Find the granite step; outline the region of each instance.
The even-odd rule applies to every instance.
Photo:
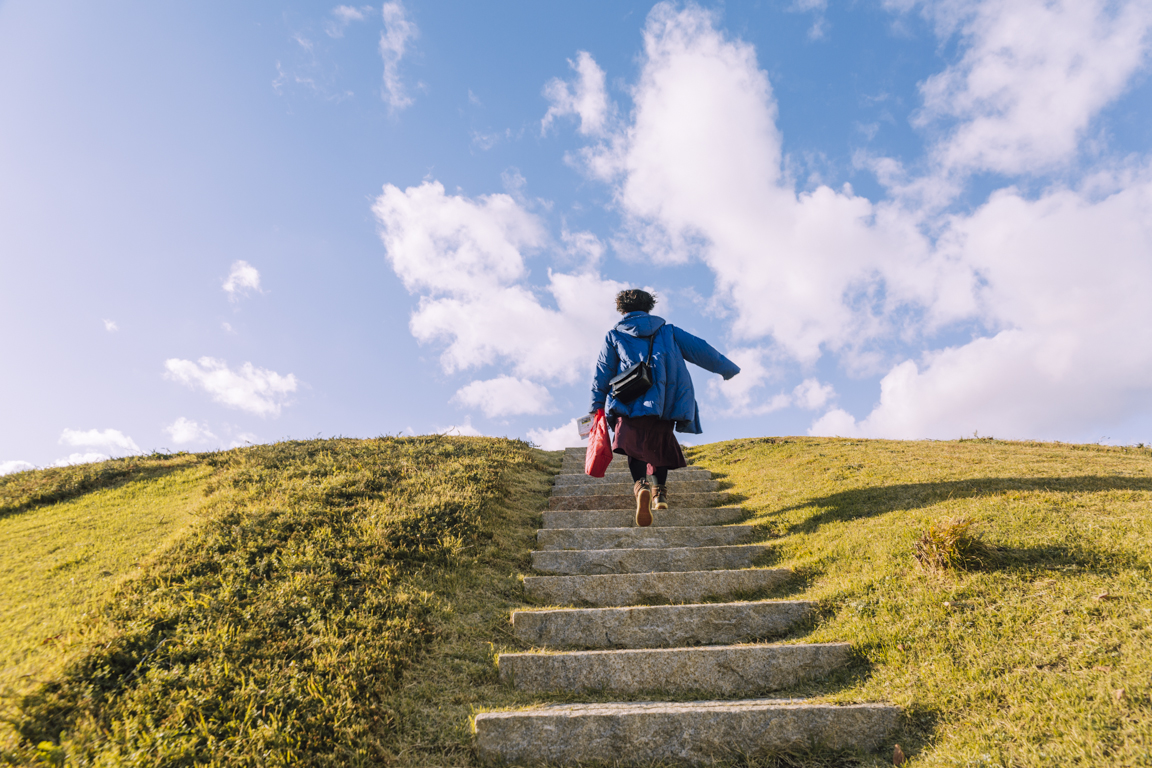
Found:
[[[548,502],[548,509],[621,509],[634,508],[636,503],[634,495],[629,484],[627,494],[579,496],[550,496]],[[702,507],[719,506],[731,501],[733,495],[726,491],[704,493],[670,493],[668,499],[670,506],[689,507]]]
[[[823,643],[817,644],[712,646],[680,648],[578,651],[555,653],[536,652],[499,654],[498,661],[500,680],[525,693],[607,691],[622,694],[637,694],[654,690],[669,694],[700,693],[723,695],[746,695],[784,689],[824,677],[847,664],[851,658],[851,645],[847,643]]]
[[[537,533],[538,551],[554,550],[657,549],[722,546],[747,543],[756,537],[757,531],[753,526],[737,525],[735,526],[639,527],[551,529],[540,529]]]
[[[562,462],[562,473],[566,474],[570,473],[583,474],[585,469],[585,463],[582,459],[578,461],[568,461]],[[628,461],[621,459],[610,463],[606,470],[607,472],[612,473],[619,472],[628,473]],[[668,470],[674,474],[679,473],[706,472],[710,470],[697,465],[688,465],[686,467]]]
[[[625,483],[609,483],[597,484],[553,486],[551,497],[580,496],[634,495],[634,485],[632,481]],[[681,496],[687,494],[693,494],[713,492],[719,488],[719,482],[712,480],[669,480],[667,488],[670,495]]]
[[[525,590],[533,599],[552,605],[570,605],[603,607],[636,605],[646,603],[694,603],[709,599],[730,598],[737,595],[750,594],[777,587],[793,577],[791,569],[754,569],[607,574],[601,575],[527,576],[523,579]]]
[[[562,609],[513,611],[512,618],[514,635],[534,647],[627,648],[655,648],[710,644],[724,645],[765,640],[785,634],[814,611],[817,605],[809,601],[760,601],[746,602],[586,609]]]
[[[533,569],[538,572],[561,575],[586,575],[725,570],[739,569],[751,567],[757,557],[768,551],[769,546],[761,544],[748,545],[651,549],[559,550],[535,551],[531,553]]]
[[[556,478],[581,476],[602,482],[614,480],[617,482],[624,482],[630,479],[630,472],[626,465],[611,466],[605,471],[605,475],[601,478],[594,478],[586,474],[583,463],[570,466],[564,464]]]
[[[482,761],[521,765],[642,764],[668,763],[704,765],[728,758],[755,759],[786,751],[816,748],[831,750],[860,749],[874,752],[887,742],[901,721],[899,708],[878,704],[841,705],[800,703],[790,700],[755,699],[728,701],[661,702],[555,705],[511,712],[478,713],[473,721],[478,755]]]
[[[602,478],[597,478],[584,474],[582,465],[578,473],[562,474],[554,476],[554,487],[577,485],[594,485],[615,482],[626,482],[626,478],[630,479],[628,472],[620,473],[614,472]],[[669,484],[684,480],[711,480],[711,474],[709,470],[694,468],[686,468],[669,471]],[[617,477],[617,475],[624,475],[624,477]]]
[[[585,460],[581,458],[577,460],[563,460],[561,466],[563,471],[584,473],[585,465]],[[617,455],[613,461],[611,461],[606,469],[609,472],[628,472],[628,460]],[[707,471],[698,465],[689,465],[686,467],[669,470],[673,472],[698,471]]]
[[[611,528],[630,527],[634,525],[634,508],[620,510],[550,510],[543,513],[544,529],[567,528]],[[739,507],[713,507],[711,508],[673,508],[655,511],[652,527],[706,526],[733,523],[743,519],[746,513]]]

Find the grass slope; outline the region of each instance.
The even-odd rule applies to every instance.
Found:
[[[20,704],[15,720],[25,741],[8,759],[76,765],[475,765],[468,716],[479,710],[615,698],[598,694],[527,696],[499,684],[495,659],[501,651],[525,649],[509,632],[508,611],[528,606],[520,582],[558,459],[517,442],[477,437],[288,442],[185,458],[182,471],[197,472],[200,524],[120,587],[87,630],[96,643]],[[815,598],[823,611],[784,642],[851,641],[859,661],[841,674],[783,695],[834,701],[893,701],[909,714],[898,739],[914,766],[1152,765],[1152,599],[1148,587],[1152,554],[1152,451],[992,441],[910,442],[769,438],[699,446],[686,452],[730,487],[774,545],[768,564],[790,566],[798,578],[770,593],[746,596]],[[913,557],[921,532],[956,518],[971,518],[985,561],[967,570],[926,571]],[[29,472],[20,491],[0,482],[0,502],[24,515],[47,515],[132,478],[112,474],[35,489]],[[753,761],[749,765],[887,765],[889,756],[814,753]]]
[[[406,755],[423,754],[420,762],[471,758],[466,713],[443,725],[437,743],[426,744],[407,727],[409,717],[427,710],[428,702],[406,697],[400,683],[412,676],[409,667],[470,621],[456,612],[483,603],[489,625],[519,591],[519,580],[555,459],[508,439],[431,437],[427,438],[291,442],[193,457],[205,472],[201,523],[136,578],[124,583],[89,630],[96,642],[52,680],[21,700],[14,719],[23,744],[5,755],[12,762],[40,761],[73,765],[347,765],[412,764]],[[469,647],[462,658],[443,661],[450,667],[492,678],[490,646]],[[36,500],[60,496],[33,493],[17,505],[28,515],[53,510]]]
[[[859,664],[847,673],[791,695],[815,695],[833,701],[892,701],[910,714],[899,740],[913,766],[1152,765],[1152,452],[1146,449],[974,440],[954,442],[901,442],[789,438],[735,441],[690,449],[690,460],[711,469],[741,495],[754,520],[774,530],[774,563],[796,569],[801,576],[792,595],[821,601],[825,610],[814,628],[795,641],[851,641],[859,653]],[[970,518],[982,543],[993,549],[981,568],[934,573],[921,568],[913,557],[917,537],[930,526],[957,518]],[[862,758],[863,764],[890,765],[890,757]]]
[[[66,659],[87,614],[96,612],[119,582],[138,573],[146,559],[192,524],[203,494],[196,493],[204,475],[187,456],[168,459],[147,458],[113,461],[98,465],[20,473],[0,479],[0,690],[10,696],[26,692]]]

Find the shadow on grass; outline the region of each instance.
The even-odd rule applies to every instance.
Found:
[[[1139,478],[1096,476],[1071,477],[1001,478],[981,478],[955,481],[878,486],[851,490],[816,498],[779,510],[785,512],[815,507],[824,509],[806,520],[791,527],[789,532],[813,532],[824,524],[878,516],[892,511],[918,509],[948,500],[992,496],[1011,491],[1039,491],[1061,493],[1077,493],[1111,491],[1152,491],[1152,478]]]
[[[0,489],[0,519],[49,505],[71,500],[95,491],[119,488],[133,483],[157,479],[189,467],[190,463],[155,464],[120,460],[112,460],[101,464],[47,469],[27,479],[22,478]]]
[[[1139,558],[1129,553],[1112,551],[1104,552],[1081,546],[1069,546],[1054,544],[1029,547],[993,547],[982,561],[966,569],[987,572],[1023,569],[1082,569],[1100,572],[1109,572],[1134,568],[1140,565]]]

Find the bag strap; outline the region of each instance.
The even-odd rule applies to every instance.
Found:
[[[648,355],[644,362],[648,363],[651,360],[655,335],[659,332],[659,328],[657,331],[649,336]]]

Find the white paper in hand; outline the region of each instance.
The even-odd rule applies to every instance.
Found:
[[[580,439],[587,439],[590,433],[593,419],[593,414],[588,414],[578,419],[577,423]]]

